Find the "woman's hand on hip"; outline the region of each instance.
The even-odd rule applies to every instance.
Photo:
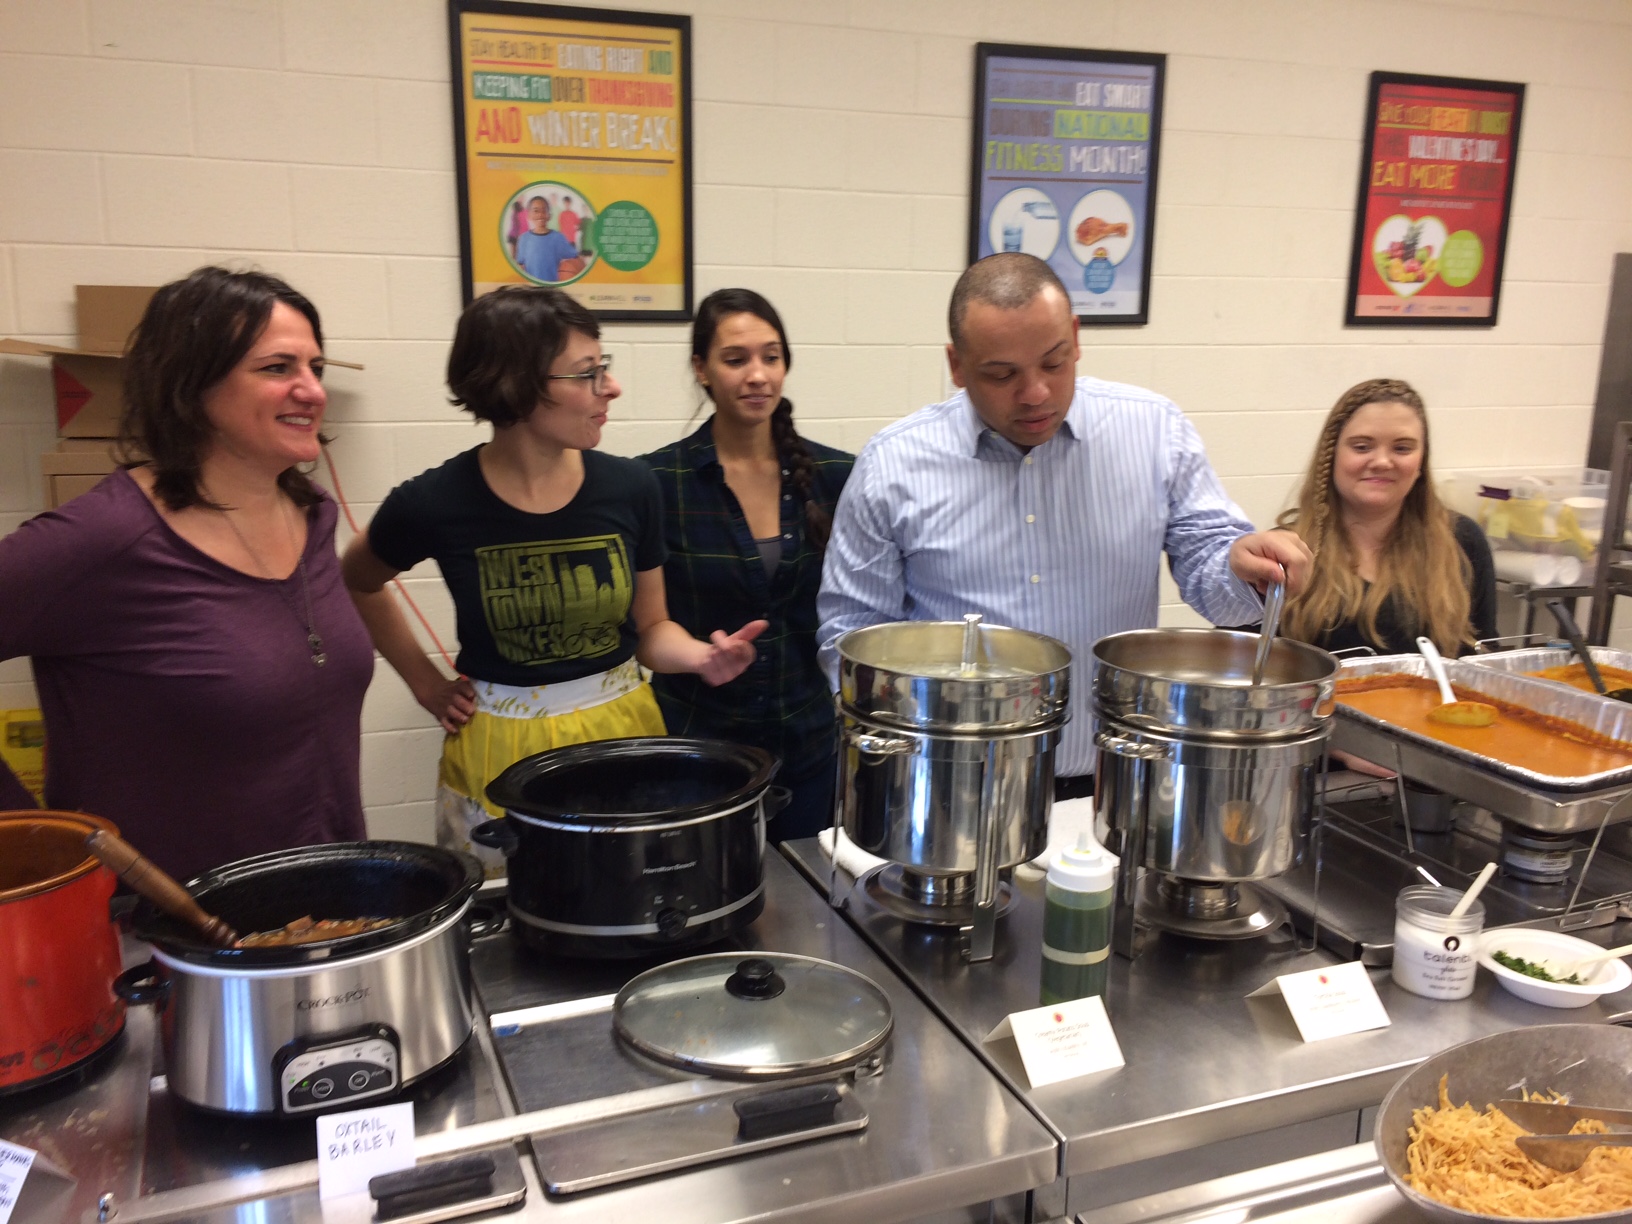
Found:
[[[439,676],[435,684],[414,693],[416,699],[449,734],[457,733],[471,718],[475,710],[475,690],[467,678],[461,677],[447,679]]]
[[[740,676],[754,660],[756,652],[752,643],[768,626],[768,621],[761,619],[750,622],[729,636],[719,629],[712,633],[704,655],[700,659],[694,673],[711,686],[721,686]]]

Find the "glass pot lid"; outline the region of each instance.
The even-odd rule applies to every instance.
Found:
[[[885,1042],[893,1023],[891,1005],[884,991],[869,978],[837,964],[804,956],[766,952],[729,952],[684,959],[639,974],[620,991],[613,1006],[613,1027],[620,1038],[649,1057],[689,1070],[738,1077],[766,1077],[840,1066],[859,1060]]]

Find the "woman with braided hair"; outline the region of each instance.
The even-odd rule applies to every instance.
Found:
[[[1495,635],[1495,576],[1489,546],[1477,524],[1442,505],[1430,476],[1427,420],[1422,399],[1408,383],[1375,378],[1347,390],[1328,415],[1295,508],[1281,516],[1280,525],[1295,530],[1316,555],[1310,585],[1286,605],[1282,633],[1334,651],[1366,646],[1381,653],[1415,652],[1417,636],[1428,636],[1446,656],[1470,652],[1478,640]]]
[[[670,734],[724,739],[765,748],[783,759],[777,782],[793,793],[792,803],[772,820],[768,835],[775,841],[811,835],[832,822],[836,744],[832,695],[816,657],[816,600],[832,515],[854,457],[807,440],[795,430],[791,402],[781,395],[792,357],[783,323],[769,300],[746,288],[716,290],[701,302],[692,333],[692,371],[715,411],[691,436],[645,456],[663,491],[668,559],[664,569],[671,616],[682,625],[734,626],[760,618],[771,623],[756,643],[757,657],[739,678],[713,689],[680,675],[654,677],[654,685]]]

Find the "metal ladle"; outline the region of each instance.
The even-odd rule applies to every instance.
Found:
[[[1581,660],[1588,678],[1597,693],[1614,700],[1632,702],[1632,689],[1623,687],[1608,691],[1577,622],[1561,599],[1554,598],[1546,600],[1546,606],[1554,617],[1577,657]]]
[[[1254,686],[1262,685],[1264,672],[1275,639],[1284,602],[1285,590],[1284,580],[1270,582],[1266,595],[1264,617],[1252,671],[1251,682]]]
[[[978,613],[968,613],[964,615],[965,627],[963,638],[960,674],[966,677],[975,675],[978,670],[977,658],[980,644],[980,630],[982,615]]]

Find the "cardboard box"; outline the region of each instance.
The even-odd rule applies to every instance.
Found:
[[[114,443],[106,439],[63,439],[55,452],[46,452],[40,458],[46,508],[53,509],[91,489],[118,466]]]
[[[71,348],[13,339],[0,340],[0,353],[24,356],[44,356],[52,358],[58,432],[64,437],[115,438],[122,409],[122,358],[128,339],[155,291],[155,287],[82,285],[75,288],[79,346]]]
[[[71,348],[15,339],[0,339],[0,354],[48,357],[52,360],[58,431],[60,438],[109,439],[117,437],[122,409],[122,360],[130,338],[157,287],[80,285],[75,287],[78,346]],[[327,358],[325,365],[361,370],[363,365]]]

